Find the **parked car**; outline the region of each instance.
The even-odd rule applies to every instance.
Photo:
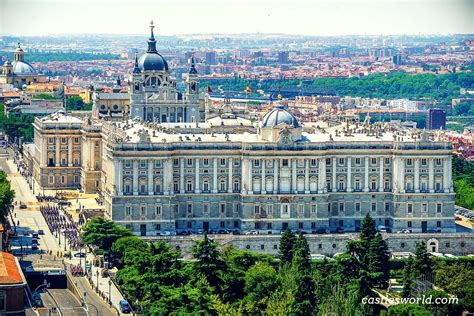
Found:
[[[75,257],[79,258],[83,258],[86,257],[86,253],[82,252],[77,252],[79,253],[75,253],[74,256]]]
[[[383,233],[384,233],[388,232],[387,227],[383,225],[379,225],[377,228],[377,231]]]
[[[34,244],[38,245],[38,240],[36,239],[32,239],[32,244]]]
[[[38,229],[38,234],[40,235],[44,235],[44,231],[40,229],[39,231]]]
[[[38,244],[34,244],[34,242],[31,246],[31,249],[34,250],[38,250]]]
[[[127,314],[131,312],[131,308],[129,304],[126,300],[121,300],[119,303],[121,312]]]
[[[411,231],[407,229],[403,229],[396,232],[399,234],[404,233],[410,233]]]
[[[171,234],[171,232],[169,231],[163,231],[159,234],[162,236],[170,236]]]
[[[23,233],[24,236],[29,236],[30,235],[30,231],[28,230],[24,230]]]
[[[36,239],[40,238],[39,237],[38,233],[34,233],[36,232],[32,233],[32,238]]]
[[[26,209],[27,207],[27,205],[22,203],[21,203],[19,207],[21,209]]]

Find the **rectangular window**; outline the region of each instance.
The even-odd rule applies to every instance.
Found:
[[[422,160],[421,158],[421,164],[422,166],[426,166],[427,164],[427,159],[423,158]]]
[[[311,204],[311,214],[313,214],[313,215],[317,213],[317,205],[315,204]]]
[[[131,206],[126,206],[125,209],[125,216],[131,216]]]
[[[193,204],[188,203],[187,206],[187,211],[188,215],[191,215],[193,212]]]
[[[161,205],[157,205],[155,211],[156,211],[156,215],[160,216],[162,213],[162,207]]]
[[[377,163],[377,158],[371,158],[371,163],[372,165],[376,165]]]
[[[163,165],[162,164],[161,160],[155,160],[155,168],[159,168]]]
[[[390,165],[390,158],[385,158],[385,163],[386,165]]]
[[[441,228],[441,221],[437,221],[437,228]]]
[[[339,158],[339,165],[344,165],[344,158]]]
[[[267,205],[267,214],[271,215],[272,213],[273,215],[273,205],[269,204],[271,205]]]
[[[304,223],[300,222],[299,221],[298,226],[299,229],[303,229],[303,224]]]
[[[376,212],[377,210],[377,205],[374,201],[372,204],[371,202],[371,210],[372,212]]]
[[[360,202],[356,202],[355,205],[355,212],[360,212],[361,210],[361,204]]]
[[[410,228],[412,227],[412,222],[410,221],[407,222],[407,227]]]
[[[442,164],[442,160],[440,158],[436,158],[435,162],[436,160],[436,165],[439,166]]]
[[[177,167],[178,165],[179,167],[179,159],[173,159],[173,166]]]
[[[330,166],[331,164],[331,159],[330,158],[326,158],[326,165]]]
[[[203,158],[203,165],[205,166],[209,166],[209,159],[205,158],[204,160]]]
[[[220,213],[223,214],[225,213],[226,205],[226,203],[220,203]]]
[[[132,164],[131,160],[124,160],[125,164],[125,168],[131,168]]]
[[[421,209],[422,212],[427,212],[427,209],[428,205],[424,203],[423,202]]]
[[[413,162],[414,161],[410,158],[408,159],[406,159],[406,165],[408,166],[412,166]]]
[[[304,204],[298,204],[298,213],[300,214],[304,214]]]
[[[147,161],[145,160],[140,160],[140,168],[146,168],[147,166]]]
[[[339,212],[344,212],[344,202],[340,202],[339,205]]]
[[[48,138],[48,144],[54,144],[55,142],[54,138]]]
[[[226,160],[224,159],[220,159],[220,164],[221,166],[225,166],[226,164]]]
[[[267,223],[267,229],[271,230],[272,228],[272,223]]]
[[[282,159],[282,165],[283,167],[287,167],[289,165],[288,160],[289,159]]]
[[[193,164],[193,159],[187,159],[187,166],[192,166]]]
[[[209,204],[203,204],[203,212],[206,216],[209,212]]]
[[[311,166],[314,167],[317,165],[317,160],[315,159],[311,159],[310,162]]]
[[[49,185],[50,184],[54,184],[54,176],[50,175],[48,178]]]
[[[288,215],[289,213],[289,204],[282,204],[282,215]]]
[[[413,213],[413,204],[407,204],[407,213]]]
[[[80,138],[76,137],[74,139],[74,144],[79,144],[79,139]]]
[[[441,213],[442,211],[442,204],[440,204],[438,203],[436,207],[436,209],[437,213]]]
[[[261,206],[259,205],[254,205],[254,214],[260,214],[261,208]]]
[[[260,160],[253,160],[254,164],[254,167],[259,167],[260,165]]]
[[[389,212],[390,210],[390,203],[386,202],[385,205],[385,212]]]
[[[356,165],[360,165],[361,163],[361,159],[359,158],[355,158],[355,163]]]

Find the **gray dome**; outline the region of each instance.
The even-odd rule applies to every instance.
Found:
[[[158,53],[151,53],[147,52],[140,57],[138,61],[138,66],[141,71],[168,71],[168,65],[165,59]]]
[[[26,62],[22,61],[14,61],[13,64],[13,73],[17,75],[35,75],[38,73],[37,72],[33,66]]]
[[[265,114],[262,120],[261,128],[272,128],[277,126],[281,124],[285,124],[295,128],[301,127],[296,117],[292,114],[283,108],[282,105],[277,106],[269,112]]]

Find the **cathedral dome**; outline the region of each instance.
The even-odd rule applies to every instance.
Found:
[[[288,111],[284,109],[282,105],[279,105],[264,115],[261,125],[262,128],[272,128],[277,126],[283,124],[296,128],[301,127],[296,117]]]
[[[38,73],[37,72],[33,66],[28,63],[24,61],[14,61],[13,64],[13,73],[16,75],[35,75]]]
[[[138,61],[138,68],[142,71],[168,71],[168,65],[165,59],[159,53],[155,52],[147,52],[140,57]]]

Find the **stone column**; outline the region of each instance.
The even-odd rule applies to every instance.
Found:
[[[72,146],[73,138],[71,137],[69,138],[68,139],[68,165],[69,167],[73,166],[72,155]]]
[[[399,173],[400,191],[401,193],[405,193],[405,160],[402,158],[400,158],[398,164],[399,162],[399,169],[400,173]]]
[[[364,192],[369,192],[369,157],[365,157],[365,162],[364,179]]]
[[[379,192],[383,192],[384,190],[384,157],[380,157],[379,166]]]
[[[336,192],[337,190],[336,173],[336,167],[337,161],[335,157],[333,157],[332,160],[332,167],[333,165],[332,172],[332,192]]]
[[[253,194],[253,174],[252,170],[253,164],[253,160],[251,159],[249,159],[248,168],[248,177],[249,181],[248,183],[249,187],[249,191],[248,194]]]
[[[123,160],[121,159],[117,159],[118,171],[116,174],[117,184],[117,189],[118,195],[123,195]]]
[[[420,191],[420,159],[418,158],[414,158],[414,187],[415,193],[419,193]]]
[[[309,159],[305,159],[305,183],[304,185],[305,189],[304,193],[307,194],[311,193],[310,192],[309,174]]]
[[[292,190],[294,194],[298,193],[297,190],[297,159],[291,159],[292,167]]]
[[[452,180],[452,158],[447,158],[448,160],[448,168],[447,172],[448,178],[448,184],[449,192],[454,192]]]
[[[55,163],[56,167],[59,167],[60,165],[60,137],[56,137],[56,148],[55,146],[56,154],[56,158]]]
[[[264,159],[261,160],[262,167],[261,182],[261,192],[262,194],[266,194],[266,160]]]
[[[136,160],[133,160],[133,195],[138,195],[138,160],[134,159]]]
[[[148,161],[148,189],[149,195],[153,195],[154,193],[154,185],[153,181],[154,173],[154,168],[153,163],[154,165],[154,160],[150,159]]]
[[[443,190],[445,193],[449,193],[450,191],[449,172],[449,166],[450,158],[444,158],[443,161]]]
[[[232,193],[233,191],[233,184],[232,180],[233,176],[233,159],[231,158],[229,158],[229,162],[228,177],[228,193]]]
[[[352,183],[351,166],[351,162],[352,158],[350,157],[348,157],[347,160],[347,192],[352,192]]]
[[[218,192],[217,185],[217,162],[218,164],[217,158],[214,158],[213,173],[213,182],[212,193],[216,193]]]
[[[201,193],[200,186],[200,161],[199,163],[200,159],[198,158],[196,158],[195,161],[195,193]]]
[[[180,158],[180,188],[180,193],[184,193],[185,192],[184,183],[184,177],[185,173],[184,168],[184,158]]]
[[[165,195],[169,195],[169,194],[173,193],[173,172],[172,159],[165,159],[163,162],[164,177],[163,190]]]
[[[428,182],[429,192],[432,193],[434,192],[434,160],[435,159],[431,158],[429,160],[429,180]]]
[[[279,159],[274,159],[274,181],[273,185],[274,187],[273,191],[274,194],[278,194],[279,192]]]
[[[326,162],[324,157],[318,160],[318,193],[325,193],[327,192],[326,181]]]

